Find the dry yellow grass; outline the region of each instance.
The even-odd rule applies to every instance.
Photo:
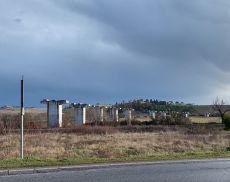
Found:
[[[46,109],[44,108],[26,108],[25,111],[26,113],[33,114],[42,114],[46,113]],[[5,114],[20,114],[20,108],[12,108],[8,109],[0,109],[0,115]]]
[[[192,123],[221,123],[222,122],[220,117],[189,117],[189,119],[190,119]]]
[[[184,132],[180,130],[171,131],[163,132],[164,131],[131,133],[119,132],[111,134],[99,135],[93,134],[83,135],[72,133],[48,133],[26,134],[25,137],[25,155],[28,157],[55,158],[102,158],[117,159],[132,156],[152,156],[173,153],[182,153],[200,151],[206,151],[225,150],[229,145],[230,133],[223,131],[213,132],[202,134],[193,134]],[[0,136],[0,159],[19,157],[19,135],[15,134],[7,134],[9,135]]]

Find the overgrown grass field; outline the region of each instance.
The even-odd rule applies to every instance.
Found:
[[[221,123],[222,122],[220,117],[189,117],[189,119],[190,119],[192,123]]]
[[[230,134],[228,131],[224,131],[222,127],[202,126],[196,126],[191,127],[179,126],[152,126],[147,128],[143,127],[133,127],[119,128],[103,126],[97,127],[85,126],[75,131],[67,132],[35,132],[25,133],[25,154],[26,160],[23,161],[19,160],[19,152],[20,144],[19,135],[16,133],[11,133],[0,136],[0,168],[19,167],[42,166],[63,165],[117,161],[148,160],[178,159],[187,158],[198,158],[217,157],[230,156]]]

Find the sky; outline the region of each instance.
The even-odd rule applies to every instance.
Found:
[[[45,98],[52,99],[66,99],[72,102],[95,103],[112,103],[141,98],[155,99],[198,104],[211,104],[217,96],[230,104],[230,0],[194,0],[190,1],[180,0],[19,0],[0,0],[0,105],[19,105],[21,75],[25,76],[25,106],[42,106],[39,101]]]

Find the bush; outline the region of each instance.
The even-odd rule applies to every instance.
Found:
[[[223,122],[225,126],[226,131],[227,130],[230,130],[230,112],[226,112],[228,113],[225,113],[223,118]]]
[[[2,135],[6,134],[6,129],[3,123],[0,123],[0,135]]]
[[[33,129],[46,128],[47,124],[46,114],[36,114],[26,113],[24,116],[24,129]],[[22,128],[21,127],[21,118],[20,114],[3,114],[1,115],[0,116],[0,124],[4,126],[2,127],[7,130],[18,129]]]
[[[20,127],[20,115],[18,114],[4,114],[0,116],[1,123],[2,123],[4,128],[9,130],[10,129],[19,129]]]
[[[190,119],[185,117],[183,114],[179,113],[174,113],[176,114],[171,114],[171,116],[164,119],[159,120],[159,124],[166,125],[184,125],[191,124],[191,123]]]

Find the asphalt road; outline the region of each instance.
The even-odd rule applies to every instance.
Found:
[[[173,162],[160,163],[136,164],[120,166],[104,167],[95,169],[91,169],[76,171],[65,171],[49,173],[34,174],[5,176],[0,177],[0,182],[95,182],[150,182],[214,182],[230,182],[230,160],[212,160],[210,161],[195,161]]]

